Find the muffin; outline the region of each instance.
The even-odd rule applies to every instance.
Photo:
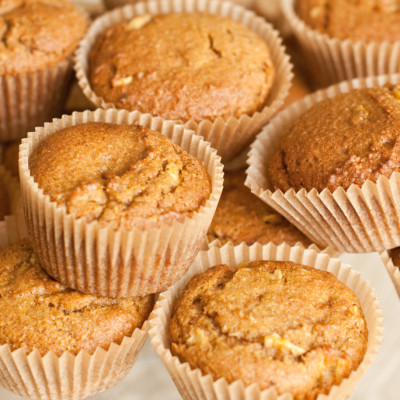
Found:
[[[188,400],[238,398],[245,400],[260,399],[276,400],[282,398],[306,399],[323,398],[331,400],[348,398],[376,354],[381,335],[381,315],[373,291],[357,272],[340,261],[302,246],[275,245],[271,243],[263,246],[257,243],[249,247],[244,244],[235,247],[230,244],[200,252],[188,273],[173,287],[160,295],[149,321],[152,343],[171,375],[181,395]]]
[[[219,117],[226,118],[232,115],[238,117],[243,114],[252,114],[263,107],[273,83],[275,71],[267,45],[259,36],[241,24],[231,19],[207,13],[178,13],[161,15],[143,15],[117,24],[105,30],[98,38],[90,54],[90,82],[95,93],[118,108],[137,110],[164,118],[185,122],[192,120],[199,122],[205,119],[214,120]]]
[[[5,216],[10,214],[10,209],[9,200],[6,188],[4,183],[2,179],[0,177],[0,220],[4,220]]]
[[[71,56],[85,32],[87,24],[86,18],[75,7],[69,0],[7,0],[1,2],[0,7],[0,75],[1,90],[0,95],[0,141],[14,140],[26,135],[27,131],[31,129],[56,115],[61,111],[71,73]]]
[[[58,281],[81,292],[110,297],[133,297],[159,292],[172,284],[186,272],[205,239],[222,190],[223,167],[217,154],[204,139],[178,124],[135,112],[131,114],[124,110],[100,110],[75,113],[38,128],[23,141],[20,147],[20,178],[28,230],[34,248],[44,269]]]
[[[71,290],[57,282],[43,271],[29,242],[26,240],[0,250],[0,311],[8,317],[0,322],[0,343],[2,347],[0,357],[3,367],[0,373],[0,381],[3,386],[19,394],[34,398],[42,398],[37,392],[45,391],[59,394],[59,398],[81,398],[106,389],[121,380],[131,367],[146,338],[146,331],[141,329],[153,306],[154,296],[118,300],[87,295]],[[5,372],[10,366],[9,356],[13,359],[12,370],[17,370],[17,374],[9,374]],[[40,369],[45,375],[47,380],[44,384],[40,381]],[[107,371],[108,377],[103,377],[102,368]],[[25,360],[29,353],[29,365]],[[3,350],[7,344],[7,353]],[[48,364],[50,357],[53,361]]]
[[[282,0],[282,10],[284,15],[301,46],[310,71],[316,82],[320,87],[350,79],[398,72],[398,53],[400,49],[400,37],[398,30],[400,23],[399,3],[395,1],[321,0]]]
[[[309,26],[313,29],[332,37],[338,38],[342,40],[346,39],[357,40],[368,42],[374,41],[381,42],[386,41],[393,42],[400,39],[400,3],[397,1],[389,1],[381,0],[375,1],[343,0],[297,0],[296,5],[296,11],[299,17]]]
[[[131,4],[104,14],[93,23],[77,51],[75,66],[79,84],[88,98],[98,107],[134,110],[185,123],[185,127],[204,137],[216,149],[225,162],[234,158],[249,144],[259,130],[281,106],[287,94],[292,76],[290,63],[277,32],[273,28],[254,13],[236,4],[224,2],[212,3],[194,0],[179,0],[172,2],[156,1]],[[160,30],[168,34],[159,36]]]
[[[248,245],[258,242],[264,244],[271,242],[278,244],[285,242],[292,245],[299,242],[307,246],[312,242],[280,215],[251,193],[249,189],[244,186],[245,176],[244,170],[243,171],[231,172],[225,174],[224,187],[220,200],[208,233],[208,239],[209,243],[217,238],[222,245],[228,241],[236,245],[244,242]]]
[[[29,167],[32,175],[37,184],[52,201],[65,205],[67,212],[88,222],[97,220],[100,227],[107,226],[116,230],[122,227],[128,230],[138,226],[142,227],[152,223],[179,221],[190,216],[205,204],[211,193],[211,185],[210,178],[203,164],[160,133],[139,125],[128,125],[99,122],[91,122],[63,129],[43,140],[32,153],[29,159]]]
[[[308,191],[314,189],[321,191],[326,188],[332,192],[341,186],[345,191],[353,184],[361,186],[368,180],[375,182],[383,175],[389,178],[394,171],[400,171],[400,154],[398,125],[400,121],[400,86],[395,85],[387,87],[381,87],[353,90],[330,99],[326,99],[316,104],[297,119],[280,142],[279,147],[271,157],[267,172],[271,185],[285,192],[291,188],[298,190],[304,188]]]

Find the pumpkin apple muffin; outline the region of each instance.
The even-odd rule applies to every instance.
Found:
[[[359,300],[351,290],[330,273],[288,261],[254,261],[241,264],[237,267],[218,265],[193,278],[175,303],[169,327],[171,352],[183,362],[188,362],[192,368],[199,368],[203,374],[211,374],[214,380],[224,377],[229,383],[240,379],[246,386],[257,383],[261,390],[274,386],[279,394],[290,392],[295,400],[312,400],[322,393],[328,393],[332,385],[340,384],[362,361],[367,348],[368,330]]]

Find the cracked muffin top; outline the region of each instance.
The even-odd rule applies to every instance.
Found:
[[[366,42],[377,41],[389,41],[393,42],[400,39],[400,0],[297,0],[296,5],[296,11],[299,17],[311,28],[335,38],[343,39],[361,40]]]
[[[87,23],[85,17],[79,13],[73,4],[67,0],[0,0],[0,74],[14,75],[38,70],[61,61],[72,53],[85,33]]]
[[[117,229],[121,227],[129,229],[146,225],[150,222],[182,220],[203,206],[211,194],[211,181],[203,164],[198,160],[183,150],[164,135],[139,125],[121,125],[98,122],[93,122],[60,130],[44,139],[32,153],[29,159],[30,173],[41,189],[59,204],[65,204],[67,212],[83,218],[88,222],[96,220],[103,226],[107,226]]]
[[[92,355],[98,347],[106,349],[114,342],[120,344],[124,336],[130,336],[136,328],[140,328],[152,310],[154,299],[151,295],[139,298],[114,299],[83,294],[68,288],[57,282],[42,269],[29,243],[26,240],[0,250],[0,313],[8,318],[0,318],[0,345],[8,344],[12,351],[22,348],[29,352],[37,348],[42,356],[51,350],[59,357],[66,350],[76,355],[80,350],[85,350]]]
[[[246,386],[257,382],[262,390],[275,385],[278,394],[289,392],[293,394],[294,400],[313,400],[321,393],[328,393],[332,385],[338,384],[352,372],[361,363],[367,348],[368,330],[358,298],[343,284],[330,273],[290,262],[266,261],[256,261],[240,264],[236,269],[225,265],[218,265],[193,278],[175,304],[169,328],[172,353],[194,368],[200,368],[203,373],[212,375],[215,380],[224,376],[229,383],[241,379]]]
[[[389,177],[395,171],[400,171],[400,86],[393,86],[367,89],[357,89],[317,103],[296,120],[281,141],[278,148],[272,156],[267,167],[267,174],[273,187],[285,191],[291,188],[298,190],[302,188],[309,190],[316,188],[319,192],[326,188],[333,191],[340,186],[347,190],[351,184],[361,185],[368,180],[375,182],[382,175]]]
[[[291,245],[300,242],[307,246],[312,242],[284,218],[251,193],[249,189],[244,186],[245,176],[244,170],[235,172],[225,173],[224,178],[224,188],[213,219],[207,235],[209,243],[217,238],[223,244],[229,241],[236,245],[244,242],[248,245],[258,242],[264,244],[271,242],[277,245],[286,242]]]
[[[232,115],[238,117],[243,114],[252,114],[263,107],[273,82],[275,72],[266,43],[252,31],[237,22],[220,16],[203,13],[192,14],[142,15],[108,28],[99,36],[90,54],[90,82],[95,93],[120,108],[148,113],[168,119],[181,121],[226,118]]]

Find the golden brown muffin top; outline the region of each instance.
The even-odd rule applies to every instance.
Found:
[[[357,89],[317,103],[296,120],[281,141],[279,147],[273,155],[267,168],[267,174],[272,185],[276,188],[285,191],[291,188],[298,190],[304,187],[307,191],[315,188],[321,192],[325,187],[332,191],[339,187],[346,189],[352,184],[361,185],[367,180],[375,182],[382,175],[389,177],[395,171],[400,171],[400,86],[366,89]]]
[[[56,63],[67,57],[74,51],[85,32],[87,23],[85,17],[77,11],[74,5],[69,0],[0,0],[0,75],[7,74],[12,75],[34,71]]]
[[[366,42],[377,41],[389,41],[393,42],[400,39],[400,0],[297,0],[296,5],[296,10],[298,15],[304,22],[312,28],[335,38],[343,39],[361,40]]]
[[[26,240],[0,250],[0,313],[8,318],[0,318],[0,344],[8,344],[12,351],[21,348],[29,352],[36,348],[42,356],[51,350],[59,357],[66,350],[76,355],[80,350],[85,350],[92,355],[98,347],[106,349],[114,342],[120,344],[124,336],[130,336],[136,328],[140,328],[148,316],[153,306],[154,299],[152,295],[140,298],[117,299],[88,295],[69,289],[52,279],[41,267],[29,243]]]
[[[343,284],[330,273],[290,262],[256,261],[242,264],[235,268],[224,265],[218,265],[193,278],[175,304],[170,326],[171,352],[190,364],[192,368],[199,368],[206,374],[210,373],[214,379],[225,377],[229,383],[240,378],[246,386],[256,382],[262,390],[275,385],[278,393],[291,392],[296,400],[314,400],[319,393],[328,393],[332,385],[338,384],[360,365],[366,350],[368,334],[366,323],[358,298]]]
[[[10,203],[5,185],[2,179],[0,179],[0,220],[4,220],[5,215],[10,215]]]
[[[181,121],[226,118],[232,115],[238,117],[243,114],[251,114],[263,107],[273,82],[275,72],[266,43],[253,32],[236,21],[216,15],[201,13],[192,14],[142,15],[108,28],[100,35],[90,54],[90,82],[95,93],[120,108],[131,110],[137,110],[170,119]]]
[[[237,171],[224,174],[224,188],[208,233],[208,241],[219,239],[223,244],[229,241],[236,245],[244,242],[248,245],[258,242],[262,244],[272,242],[278,245],[284,242],[294,245],[295,243],[300,242],[307,246],[312,242],[283,217],[277,213],[254,195],[244,186],[245,176],[244,171]]]
[[[89,222],[97,219],[100,224],[115,228],[124,227],[128,229],[153,221],[165,221],[180,220],[198,210],[211,195],[211,181],[203,164],[162,134],[139,125],[120,125],[108,123],[93,122],[67,128],[59,131],[43,140],[30,156],[29,163],[31,173],[40,188],[59,204],[65,204],[68,212],[79,218],[83,217]]]

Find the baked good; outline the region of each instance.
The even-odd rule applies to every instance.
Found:
[[[389,253],[390,256],[392,260],[394,265],[400,268],[400,247],[396,247],[396,248],[390,250]]]
[[[391,0],[387,1],[383,0],[372,1],[368,0],[296,0],[296,11],[299,17],[311,28],[335,38],[344,39],[360,40],[365,42],[378,41],[378,42],[387,41],[393,42],[400,39],[400,2],[396,0]]]
[[[218,265],[193,278],[175,303],[169,327],[171,351],[183,362],[188,362],[192,368],[199,368],[205,374],[211,374],[214,380],[223,377],[229,382],[240,379],[246,386],[256,382],[261,390],[275,385],[278,394],[290,392],[295,400],[315,399],[321,393],[328,393],[332,385],[338,384],[361,364],[367,347],[368,330],[360,303],[354,293],[330,273],[287,261],[254,261],[244,263],[235,268],[224,265]]]
[[[197,211],[209,198],[211,191],[211,181],[203,164],[171,141],[165,136],[140,125],[121,125],[99,122],[92,122],[63,129],[41,141],[29,158],[29,165],[31,173],[40,188],[59,204],[65,204],[68,212],[89,221],[97,220],[101,225],[115,228],[124,227],[128,229],[152,222],[181,220]]]
[[[262,201],[252,194],[248,188],[244,186],[245,176],[244,171],[226,172],[224,179],[224,188],[210,227],[208,231],[208,242],[218,239],[223,244],[229,241],[236,245],[244,242],[248,245],[258,242],[264,244],[271,242],[278,244],[285,242],[291,245],[300,242],[307,246],[312,243],[309,239],[299,231],[283,217],[269,207]]]
[[[327,187],[331,192],[339,187],[348,188],[353,184],[361,186],[367,179],[376,182],[380,175],[388,177],[395,171],[400,171],[399,125],[400,121],[400,86],[393,85],[385,87],[355,89],[317,103],[297,119],[282,138],[278,147],[272,156],[267,167],[267,174],[273,187],[285,191],[291,188],[298,191],[302,188],[309,190],[314,188],[320,191]]]
[[[14,75],[38,70],[57,63],[70,56],[85,33],[87,23],[85,18],[69,0],[1,0],[0,5],[0,75]]]
[[[5,216],[10,214],[10,207],[9,200],[6,188],[3,180],[1,178],[0,180],[0,220],[3,220]]]
[[[178,13],[161,15],[141,15],[110,27],[100,34],[90,53],[90,66],[89,79],[94,92],[108,102],[113,103],[116,107],[148,113],[168,119],[184,121],[223,118],[245,114],[251,114],[263,108],[274,79],[275,72],[268,48],[265,42],[253,32],[236,21],[216,15],[204,13]]]
[[[154,299],[152,295],[141,298],[114,299],[103,297],[97,297],[80,293],[68,288],[57,282],[42,269],[29,243],[26,240],[0,250],[0,314],[8,316],[0,320],[0,344],[8,344],[12,350],[23,349],[29,352],[37,348],[42,356],[51,350],[55,355],[60,356],[66,351],[76,354],[81,350],[85,350],[91,354],[99,347],[107,350],[111,343],[120,343],[124,336],[130,336],[136,328],[140,328],[152,310]]]

